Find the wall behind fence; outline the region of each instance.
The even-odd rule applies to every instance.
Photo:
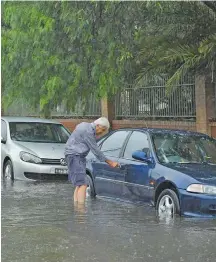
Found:
[[[133,120],[113,120],[112,123],[112,128],[115,129],[131,127],[136,128],[141,127],[146,128],[144,127],[155,128],[178,129],[185,130],[196,131],[196,123],[194,122],[190,122],[184,121],[186,122],[180,121],[153,121]],[[67,128],[71,131],[73,131],[76,125],[82,122],[91,122],[95,120],[91,119],[93,120],[87,119],[58,119],[59,123],[60,122]]]
[[[211,133],[212,137],[216,138],[216,122],[213,122],[210,124],[211,128]]]
[[[133,120],[114,120],[112,123],[113,130],[114,129],[124,128],[128,127],[133,128],[131,127],[137,128],[141,127],[146,128],[144,127],[153,128],[174,129],[186,130],[191,131],[196,131],[196,124],[195,122],[179,121],[151,121]]]

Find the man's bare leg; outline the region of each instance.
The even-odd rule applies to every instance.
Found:
[[[77,193],[77,197],[78,203],[83,204],[85,203],[86,195],[86,193],[87,185],[84,185],[80,186]]]
[[[77,202],[78,200],[78,194],[79,186],[76,186],[75,190],[74,191],[74,202]]]
[[[86,211],[86,209],[85,204],[77,202],[74,202],[74,210],[80,214],[84,214]],[[80,220],[80,215],[79,218]]]

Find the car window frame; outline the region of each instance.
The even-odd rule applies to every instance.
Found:
[[[144,163],[143,161],[137,160],[133,158],[125,158],[124,155],[125,151],[131,136],[132,136],[133,132],[138,132],[146,135],[147,137],[148,142],[149,146],[150,154],[151,152],[152,157],[154,156],[153,152],[152,147],[151,137],[150,137],[148,132],[139,130],[131,130],[131,133],[126,142],[120,156],[121,159],[133,161],[137,162],[141,162]]]
[[[99,146],[102,152],[106,154],[106,152],[109,152],[113,150],[102,151],[102,146],[105,141],[112,135],[115,133],[123,131],[128,132],[128,134],[125,139],[118,155],[119,156],[106,156],[109,157],[113,157],[120,158],[122,153],[123,147],[124,149],[126,142],[127,144],[128,139],[130,136],[132,132],[131,130],[126,130],[123,129],[119,130],[115,130],[109,133],[100,144]]]
[[[8,139],[8,134],[9,136],[8,132],[8,128],[7,123],[4,119],[1,119],[2,122],[0,123],[4,122],[6,129],[6,137],[2,137],[2,134],[1,136],[5,141],[5,143]],[[1,126],[1,131],[2,129],[2,124]]]

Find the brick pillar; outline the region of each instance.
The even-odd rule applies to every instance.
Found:
[[[115,105],[114,98],[113,96],[111,97],[105,97],[101,99],[101,110],[102,116],[108,118],[109,121],[112,126],[112,122],[115,118]]]
[[[211,135],[211,129],[209,125],[209,121],[210,119],[215,117],[215,105],[214,86],[212,82],[211,83],[211,78],[203,75],[197,75],[195,81],[195,87],[196,107],[196,124],[197,132],[199,132]]]

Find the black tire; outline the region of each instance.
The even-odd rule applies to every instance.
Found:
[[[7,179],[8,178],[13,181],[14,181],[14,172],[13,165],[11,161],[12,160],[7,160],[5,164],[4,163],[3,172],[3,179]],[[7,169],[8,168],[9,168],[11,173],[9,174],[11,174],[9,178],[6,173]]]
[[[91,179],[90,175],[87,174],[88,181],[89,185],[87,189],[88,192],[90,197],[95,198],[96,196],[96,194],[94,184],[92,178]]]
[[[162,191],[157,200],[156,207],[157,214],[160,216],[164,211],[163,210],[164,208],[166,213],[167,212],[166,208],[166,204],[164,202],[165,201],[167,200],[170,206],[174,206],[173,207],[169,209],[172,210],[170,214],[172,215],[170,216],[179,215],[180,215],[180,205],[178,197],[176,193],[176,192],[171,189],[166,189]],[[164,205],[162,204],[164,203]]]

